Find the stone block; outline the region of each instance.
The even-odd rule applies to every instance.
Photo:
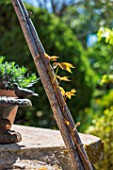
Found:
[[[21,169],[30,170],[28,169],[35,170],[33,169],[40,170],[71,170],[71,166],[67,151],[66,150],[64,143],[59,130],[55,130],[40,128],[31,127],[16,125],[14,125],[13,128],[16,131],[20,132],[23,138],[21,142],[19,143],[3,145],[0,145],[0,170],[4,169],[4,168],[8,170],[13,169],[18,170],[16,169]],[[103,144],[100,138],[91,135],[85,134],[81,134],[80,132],[80,137],[88,155],[90,160],[93,164],[97,162],[102,159],[103,153]]]

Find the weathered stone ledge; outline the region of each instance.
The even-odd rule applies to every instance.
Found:
[[[30,127],[24,126],[20,126],[14,125],[13,128],[16,131],[20,132],[22,136],[22,142],[16,144],[0,145],[0,170],[4,169],[5,167],[7,170],[16,169],[24,169],[29,170],[29,169],[33,170],[34,169],[38,170],[42,170],[41,168],[45,167],[47,168],[43,170],[58,170],[56,169],[62,170],[60,169],[67,170],[71,170],[71,166],[65,146],[59,131],[58,130],[54,130],[39,128]],[[102,159],[103,153],[103,144],[100,138],[90,135],[84,134],[80,134],[80,136],[90,160],[93,164],[97,162]]]

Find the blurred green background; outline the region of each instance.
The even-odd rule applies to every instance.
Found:
[[[35,1],[26,0],[25,2],[27,9],[33,13],[31,17],[41,41],[45,49],[47,54],[59,56],[59,61],[63,61],[72,63],[77,68],[72,70],[74,72],[68,76],[70,76],[71,82],[67,83],[60,83],[66,90],[70,90],[74,88],[77,90],[76,96],[69,100],[67,100],[67,103],[74,119],[75,123],[79,121],[82,123],[78,130],[81,132],[89,132],[102,138],[105,143],[105,152],[103,161],[97,165],[97,169],[102,170],[113,170],[113,56],[113,34],[112,30],[113,24],[113,14],[112,10],[113,2],[112,0],[76,0],[78,1],[70,0],[33,0]],[[18,65],[26,67],[30,73],[34,72],[37,73],[32,57],[27,46],[16,15],[10,1],[8,0],[0,0],[0,56],[6,56],[6,61],[15,61]],[[15,123],[18,124],[56,129],[57,127],[49,103],[41,83],[39,80],[38,83],[34,86],[33,90],[39,94],[39,98],[32,97],[31,100],[33,104],[33,107],[24,109],[20,108],[16,117]],[[110,29],[105,29],[98,31],[101,28],[106,28],[106,27]],[[67,72],[60,73],[67,76]]]

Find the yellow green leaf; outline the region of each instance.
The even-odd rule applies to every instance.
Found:
[[[79,122],[77,122],[74,127],[73,130],[73,132],[79,127],[81,123]]]
[[[69,80],[67,76],[62,77],[58,75],[57,74],[57,78],[61,81],[72,81],[70,80]]]
[[[49,55],[45,53],[46,54],[44,54],[47,59],[50,60],[50,56]]]
[[[50,59],[52,61],[58,61],[56,60],[60,57],[56,56],[51,56]]]
[[[70,63],[66,62],[62,62],[60,63],[59,61],[58,65],[60,68],[65,70],[71,73],[72,73],[71,68],[76,68]]]
[[[56,60],[60,57],[56,56],[49,56],[49,55],[45,53],[45,57],[50,61],[58,61]]]
[[[65,96],[65,89],[64,91],[63,87],[59,87],[63,96]]]
[[[75,94],[73,93],[76,93],[76,91],[77,90],[73,89],[72,88],[71,93]]]
[[[66,66],[71,68],[75,68],[71,63],[65,62],[61,62],[62,65],[66,65]]]
[[[67,98],[71,99],[72,96],[70,92],[66,92],[65,95]]]
[[[64,117],[64,120],[65,124],[69,126],[70,122],[69,124],[69,120],[68,122]]]
[[[70,100],[72,96],[75,96],[76,90],[74,89],[70,90],[72,91],[66,92],[65,91],[65,96],[69,98]]]

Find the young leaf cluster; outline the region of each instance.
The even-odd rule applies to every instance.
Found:
[[[56,69],[55,76],[53,81],[53,83],[55,79],[59,80],[59,85],[61,81],[71,82],[69,81],[71,81],[68,76],[64,76],[62,77],[59,75],[58,74],[59,68],[63,69],[61,70],[66,70],[67,72],[72,73],[72,70],[70,69],[75,68],[71,63],[65,62],[57,62],[57,59],[60,57],[54,56],[49,56],[49,55],[45,53],[45,57],[50,61],[54,61],[53,65],[53,69]],[[76,90],[75,89],[71,89],[71,90],[66,92],[63,87],[60,87],[61,92],[65,100],[68,98],[71,99],[72,96],[75,96]]]
[[[66,92],[63,87],[60,87],[61,92],[65,100],[68,98],[69,99],[73,98],[71,97],[74,96],[75,96],[76,90],[75,89],[71,89],[71,90]]]

